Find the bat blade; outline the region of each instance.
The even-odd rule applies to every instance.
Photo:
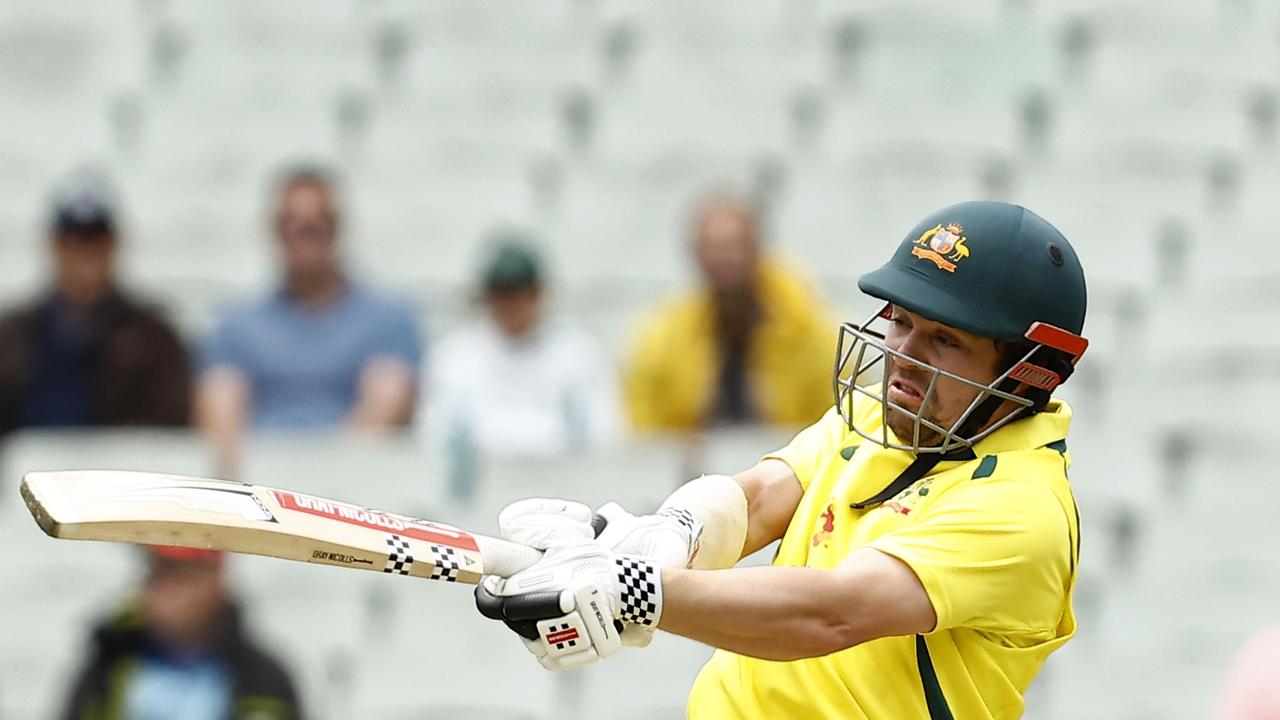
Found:
[[[131,471],[79,470],[26,473],[19,490],[38,525],[50,537],[214,549],[475,585],[484,574],[508,575],[532,564],[541,556],[537,550],[498,539],[475,535],[451,526],[292,491],[223,480]]]

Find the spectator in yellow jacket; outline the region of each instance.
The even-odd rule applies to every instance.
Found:
[[[715,196],[703,202],[693,219],[693,250],[704,282],[701,287],[666,301],[644,321],[632,348],[625,376],[625,391],[631,422],[637,431],[682,430],[751,423],[802,424],[822,414],[831,403],[831,345],[837,328],[826,303],[804,275],[762,251],[759,216],[744,202],[733,197]]]

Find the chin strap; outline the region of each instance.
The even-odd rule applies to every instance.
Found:
[[[965,461],[977,459],[971,447],[965,447],[945,453],[934,453],[918,454],[909,466],[900,473],[888,486],[868,499],[850,504],[851,509],[861,510],[888,500],[927,474],[939,463],[945,461]],[[973,437],[986,424],[1003,403],[1004,399],[995,395],[989,395],[977,407],[955,434],[960,437]],[[1030,407],[1021,407],[1015,410],[1010,422],[1020,416],[1038,413],[1044,410],[1049,398],[1048,392],[1041,396],[1029,398],[1035,403]],[[1065,378],[1070,375],[1072,369],[1069,362],[1050,356],[1050,360],[1057,360],[1053,367]],[[1007,378],[995,388],[1006,393],[1013,393],[1020,384],[1017,380]]]
[[[945,461],[963,461],[977,459],[971,448],[967,447],[944,454],[940,453],[920,454],[886,487],[868,499],[850,504],[850,508],[858,510],[882,503],[898,494],[931,471],[938,463]]]

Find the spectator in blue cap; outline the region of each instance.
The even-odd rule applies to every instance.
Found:
[[[24,427],[115,426],[172,426],[188,424],[191,393],[188,354],[178,335],[157,310],[122,290],[115,268],[120,245],[116,205],[103,177],[81,172],[55,190],[48,227],[52,274],[48,287],[38,297],[0,317],[0,435]]]

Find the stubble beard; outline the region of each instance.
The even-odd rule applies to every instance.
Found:
[[[885,421],[888,426],[903,444],[913,445],[916,420],[902,411],[890,407],[887,409]],[[921,424],[918,445],[921,447],[942,445],[943,440],[943,434]],[[925,415],[925,419],[936,424],[941,425],[936,418]]]

